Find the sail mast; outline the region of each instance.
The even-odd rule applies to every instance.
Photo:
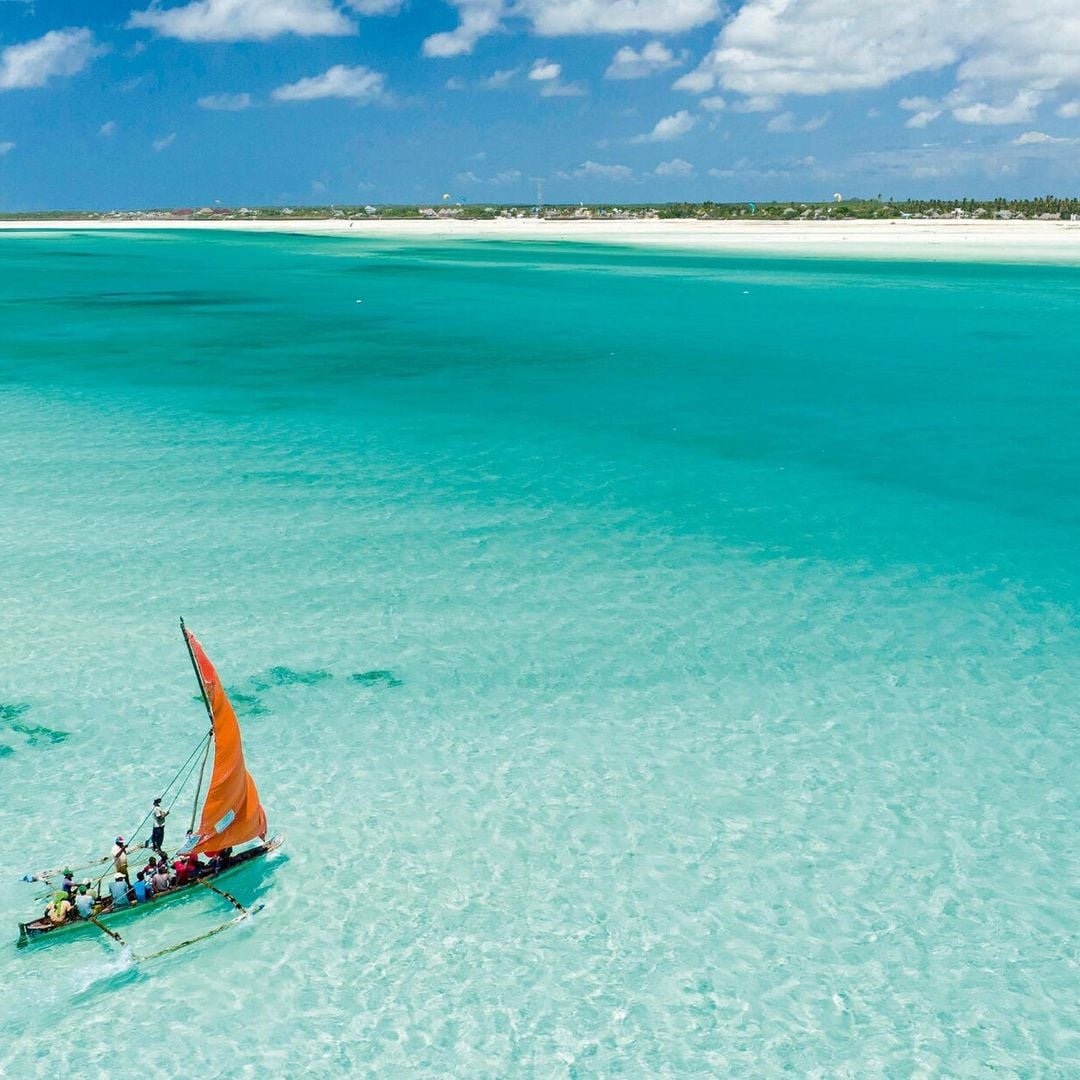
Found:
[[[194,831],[205,768],[212,742],[213,732],[213,711],[186,629],[182,617],[180,623],[182,634],[199,687],[201,694],[211,725],[210,731],[207,737],[207,744],[200,767],[189,829],[189,833]]]

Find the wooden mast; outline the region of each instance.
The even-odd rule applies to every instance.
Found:
[[[205,768],[213,738],[213,714],[212,707],[187,634],[183,618],[181,618],[180,623],[182,634],[204,703],[211,724],[206,747],[200,767],[190,823],[188,832],[193,833],[198,810],[198,803],[201,791]]]

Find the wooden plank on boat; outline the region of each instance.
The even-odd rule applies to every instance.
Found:
[[[201,884],[211,891],[221,896],[230,902],[240,911],[246,914],[247,910],[236,898],[229,893],[216,887],[203,879],[199,879],[199,884]]]
[[[141,962],[156,959],[180,950],[181,949],[213,937],[239,922],[262,910],[264,905],[260,904],[255,908],[250,910],[242,909],[240,913],[233,918],[205,933],[170,946],[147,955],[137,955],[135,959]]]
[[[110,928],[104,925],[94,916],[89,916],[86,921],[93,924],[104,933],[122,945],[126,944],[121,936]]]

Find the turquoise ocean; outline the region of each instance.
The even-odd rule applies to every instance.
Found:
[[[1080,268],[771,258],[568,244],[404,241],[228,234],[70,232],[0,237],[0,1073],[6,1077],[123,1075],[138,1062],[169,1077],[1063,1077],[1080,1075],[1080,888],[1077,706],[1080,699]],[[103,854],[118,831],[130,835],[207,726],[177,624],[183,615],[234,694],[250,767],[283,850],[232,877],[229,890],[260,913],[210,940],[153,961],[134,959],[221,923],[231,909],[209,893],[123,925],[126,949],[93,932],[17,950],[17,924],[44,907],[25,873]],[[187,825],[187,791],[169,821],[173,840]]]

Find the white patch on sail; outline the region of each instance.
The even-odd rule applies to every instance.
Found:
[[[231,810],[216,823],[215,828],[215,833],[222,833],[235,819],[235,811]]]

